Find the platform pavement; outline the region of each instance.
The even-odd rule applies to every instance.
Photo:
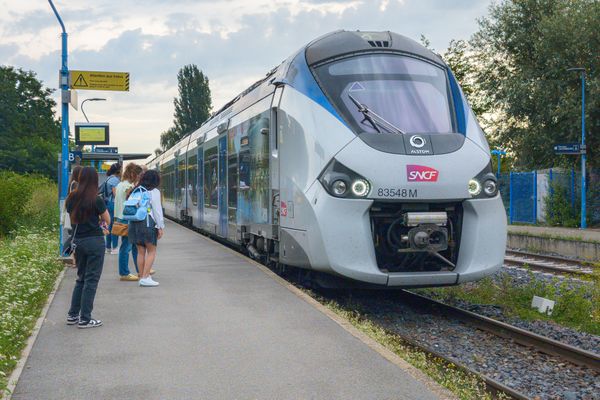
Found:
[[[12,400],[42,399],[274,399],[436,399],[436,385],[423,378],[416,379],[404,369],[384,358],[327,316],[280,284],[255,265],[217,244],[173,223],[168,224],[159,246],[155,278],[161,285],[156,288],[140,288],[136,283],[118,281],[116,255],[108,255],[97,295],[93,317],[103,319],[105,326],[84,330],[64,324],[75,275],[70,269],[60,285],[13,395]]]
[[[572,239],[575,238],[583,241],[592,242],[596,242],[600,243],[600,229],[584,229],[555,227],[537,226],[521,225],[508,225],[508,233],[525,234],[536,236],[552,237],[557,239],[566,238]]]

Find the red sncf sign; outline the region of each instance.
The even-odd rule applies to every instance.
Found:
[[[439,171],[433,168],[425,166],[415,165],[407,165],[407,178],[409,182],[436,182],[439,175]]]

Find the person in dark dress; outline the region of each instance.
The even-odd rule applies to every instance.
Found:
[[[66,200],[66,209],[69,214],[74,232],[75,256],[77,271],[77,279],[72,295],[71,304],[67,317],[67,324],[72,325],[77,324],[79,328],[88,328],[102,326],[102,320],[93,319],[91,315],[95,296],[99,280],[102,273],[105,251],[104,235],[110,222],[110,217],[103,199],[97,196],[98,180],[98,175],[95,169],[90,167],[84,167],[80,172],[77,188],[70,193]]]

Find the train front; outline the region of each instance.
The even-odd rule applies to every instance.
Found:
[[[390,32],[336,32],[312,42],[291,68],[291,90],[284,94],[281,105],[290,118],[304,119],[304,135],[314,136],[314,142],[307,140],[306,161],[319,174],[308,179],[319,184],[298,185],[299,179],[290,178],[299,211],[305,209],[306,237],[298,241],[297,227],[285,214],[281,221],[285,249],[285,237],[294,236],[295,247],[301,247],[312,269],[335,273],[351,279],[383,285],[408,287],[452,285],[479,279],[496,271],[502,264],[506,241],[506,215],[491,166],[487,142],[452,73],[440,57],[412,40]],[[301,115],[305,107],[312,107],[312,123]],[[301,95],[310,98],[308,105],[299,106],[299,101],[291,98]],[[298,65],[303,61],[311,76]],[[316,82],[313,88],[307,83],[311,78]]]

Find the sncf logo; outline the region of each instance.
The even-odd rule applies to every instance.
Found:
[[[415,165],[407,165],[407,177],[409,182],[436,182],[440,173],[436,169],[425,166]]]

